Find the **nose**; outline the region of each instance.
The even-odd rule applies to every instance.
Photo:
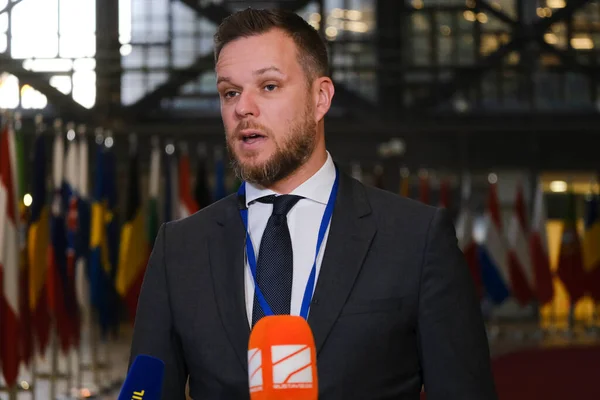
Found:
[[[248,116],[258,117],[259,113],[259,109],[251,93],[247,91],[245,91],[238,95],[238,100],[236,106],[236,114],[241,118],[250,117]]]

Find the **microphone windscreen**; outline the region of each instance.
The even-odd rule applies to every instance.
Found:
[[[313,334],[306,320],[298,316],[282,315],[262,317],[256,324],[251,332],[248,349],[248,363],[249,387],[251,400],[275,400],[279,399],[294,400],[318,400],[318,392],[316,352]]]
[[[157,358],[146,355],[138,355],[130,368],[124,383],[119,394],[118,400],[161,400],[164,371],[165,366],[163,361]]]

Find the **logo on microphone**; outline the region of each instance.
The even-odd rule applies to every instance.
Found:
[[[136,392],[134,390],[131,400],[143,400],[143,395],[144,397],[145,392],[143,389],[142,391]]]
[[[308,389],[313,387],[313,381],[311,361],[311,350],[309,346],[305,345],[275,345],[271,347],[273,378],[273,385],[274,389]]]
[[[248,351],[248,367],[249,379],[250,393],[263,390],[262,362],[262,353],[260,349],[255,348]]]

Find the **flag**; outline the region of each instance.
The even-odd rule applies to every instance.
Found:
[[[352,177],[360,182],[364,181],[363,180],[362,171],[360,164],[355,162],[356,163],[352,163],[351,168],[351,175]]]
[[[401,196],[406,197],[410,197],[410,173],[408,169],[409,168],[401,168],[400,175],[401,173],[400,194]]]
[[[200,209],[209,206],[212,202],[212,197],[210,193],[209,186],[208,177],[206,156],[204,154],[200,154],[197,162],[196,179],[195,185],[194,196],[196,203]]]
[[[184,218],[191,215],[199,210],[198,205],[192,196],[191,185],[191,177],[189,156],[187,152],[183,151],[179,160],[179,182],[178,186],[179,192],[179,218]]]
[[[64,154],[64,141],[61,131],[57,130],[55,136],[53,154],[53,178],[54,190],[52,199],[50,223],[50,236],[48,276],[48,301],[51,312],[54,317],[54,325],[58,335],[61,350],[66,354],[71,344],[72,330],[68,309],[69,297],[69,289],[67,271],[67,236],[65,214],[66,207],[65,203],[64,165],[65,161]]]
[[[473,217],[469,205],[471,190],[471,183],[469,175],[465,175],[462,184],[462,203],[461,208],[456,225],[456,230],[459,247],[464,254],[478,297],[481,299],[483,295],[483,288],[481,274],[481,267],[479,263],[477,249],[477,244],[474,239],[473,234]]]
[[[125,301],[131,321],[133,321],[135,314],[139,292],[139,277],[145,269],[148,255],[147,235],[144,234],[144,217],[141,204],[141,195],[139,185],[139,177],[138,154],[137,150],[134,145],[130,158],[129,165],[129,173],[126,212],[126,218],[121,231],[121,247],[119,251],[119,261],[117,271],[116,284],[117,292]]]
[[[6,120],[3,128],[0,132],[0,329],[0,358],[3,375],[8,387],[13,387],[17,380],[20,362],[20,348],[19,344],[20,330],[19,303],[19,222],[17,214],[17,195],[15,185],[16,178],[15,161],[14,133],[11,128],[10,121]]]
[[[29,306],[32,316],[33,328],[40,353],[44,355],[49,341],[50,325],[50,312],[47,300],[48,296],[47,272],[48,268],[48,252],[50,241],[49,211],[47,204],[47,186],[46,151],[45,138],[41,132],[37,132],[33,146],[33,157],[32,164],[33,168],[32,191],[32,203],[30,207],[30,218],[27,241],[28,245],[28,263],[30,268],[29,279]]]
[[[79,228],[75,244],[76,263],[75,278],[75,282],[78,306],[81,311],[82,317],[89,318],[90,314],[90,282],[89,269],[91,221],[91,208],[89,194],[89,152],[87,139],[83,130],[79,135],[78,160],[79,168],[77,188],[78,194],[77,211]]]
[[[419,201],[420,201],[426,204],[430,204],[430,192],[429,177],[428,172],[424,170],[419,175]]]
[[[554,294],[554,290],[552,274],[550,267],[548,252],[546,225],[546,211],[543,190],[541,183],[539,183],[537,188],[535,197],[531,232],[529,238],[530,251],[535,283],[534,285],[535,291],[535,295],[540,305],[544,305],[552,301]]]
[[[118,334],[119,320],[118,310],[120,305],[120,299],[116,287],[116,279],[121,248],[120,223],[118,217],[117,165],[116,156],[111,144],[110,148],[107,140],[106,149],[104,156],[104,166],[103,201],[106,205],[105,212],[105,223],[106,249],[108,265],[107,267],[110,272],[107,290],[108,318],[107,323],[111,333],[116,336]]]
[[[528,235],[528,224],[526,218],[526,207],[524,199],[522,186],[518,184],[517,188],[513,214],[512,214],[508,231],[509,247],[509,271],[512,293],[521,306],[525,306],[534,299],[533,286],[533,273],[530,252],[527,239]]]
[[[444,208],[450,208],[450,186],[449,182],[447,178],[443,178],[440,183],[439,202],[439,207]]]
[[[89,273],[90,285],[90,297],[91,305],[96,310],[102,338],[106,337],[112,325],[115,311],[112,306],[112,293],[113,289],[112,270],[109,254],[107,230],[108,215],[106,197],[106,183],[107,166],[105,150],[102,136],[96,142],[93,197],[91,206],[90,239]]]
[[[222,151],[220,148],[215,151],[215,183],[214,200],[217,201],[227,196],[226,182],[225,169],[225,165]]]
[[[583,239],[583,263],[585,272],[588,292],[596,302],[600,302],[600,217],[598,213],[598,195],[591,193],[586,197],[584,221],[585,231]]]
[[[63,203],[66,208],[66,232],[67,236],[66,249],[66,273],[61,274],[67,279],[63,287],[65,298],[65,303],[68,314],[71,337],[71,343],[74,347],[78,347],[80,335],[80,312],[78,304],[79,301],[76,292],[76,276],[77,254],[78,238],[80,233],[79,218],[79,194],[78,190],[79,182],[80,164],[79,160],[80,150],[74,136],[68,140],[68,147],[65,162],[65,169],[63,191],[64,198]],[[70,129],[69,133],[74,135],[74,131]]]
[[[168,222],[178,218],[179,211],[179,202],[178,179],[177,162],[176,157],[173,152],[169,153],[166,149],[166,155],[163,169],[165,182],[164,213],[163,217],[165,222]],[[165,148],[168,149],[169,145]]]
[[[33,334],[32,330],[31,313],[29,306],[29,268],[27,244],[27,233],[29,217],[29,209],[24,202],[24,197],[27,192],[25,172],[26,166],[24,143],[24,135],[21,131],[21,125],[20,121],[15,121],[16,170],[16,188],[19,210],[19,248],[20,252],[19,257],[20,270],[19,279],[19,308],[21,332],[22,361],[28,366],[31,361],[34,353]]]
[[[150,162],[149,187],[149,193],[147,219],[147,229],[148,235],[147,240],[149,247],[148,255],[150,254],[158,232],[159,226],[158,206],[160,189],[160,169],[161,153],[159,148],[156,145],[152,150]],[[139,283],[140,285],[143,278],[143,273]]]
[[[135,321],[138,300],[145,273],[146,268],[153,245],[158,232],[159,225],[158,216],[158,202],[160,182],[160,149],[155,145],[151,153],[149,183],[149,195],[146,224],[146,230],[147,234],[145,244],[145,257],[139,257],[139,251],[136,253],[129,253],[128,257],[133,260],[129,266],[124,266],[120,262],[118,271],[117,286],[119,293],[125,300],[131,322]],[[128,230],[126,235],[124,227],[123,238],[129,238],[131,234],[140,234],[133,231],[139,230],[137,213],[141,212],[141,206],[138,199],[136,204],[135,193],[130,196],[130,204],[131,210],[139,209],[128,215],[133,215],[132,229]],[[126,253],[130,247],[133,251],[135,247],[140,246],[138,238],[133,239],[127,239],[128,246],[123,248]],[[132,170],[137,171],[137,164],[132,164]],[[135,182],[133,186],[135,189],[138,185]],[[134,176],[129,176],[132,181]]]
[[[510,293],[508,271],[508,255],[507,246],[502,231],[502,225],[496,184],[492,183],[489,188],[487,207],[485,213],[485,235],[482,243],[478,248],[479,261],[481,266],[482,281],[487,295],[492,302],[496,304],[500,304],[509,297]]]
[[[576,200],[574,192],[570,191],[567,195],[567,215],[564,222],[560,248],[559,253],[559,259],[557,273],[570,297],[571,304],[573,305],[585,295],[585,279],[583,267],[583,258],[581,244],[577,230],[576,223]]]

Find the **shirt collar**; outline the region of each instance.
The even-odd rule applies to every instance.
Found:
[[[329,152],[327,152],[327,159],[323,166],[311,177],[290,193],[326,205],[329,199],[330,193],[335,180],[335,166]],[[277,193],[269,189],[263,188],[246,182],[246,206],[249,207],[250,203],[259,198],[265,196],[272,195]]]

